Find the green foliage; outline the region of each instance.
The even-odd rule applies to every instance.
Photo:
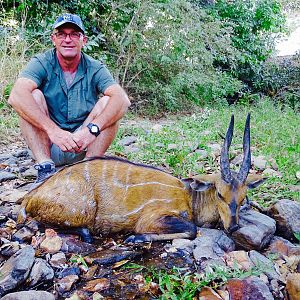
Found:
[[[236,76],[252,87],[254,81],[261,80],[261,73],[265,61],[270,57],[275,46],[274,41],[278,33],[282,31],[285,23],[285,19],[278,1],[274,0],[252,0],[248,1],[240,0],[235,1],[217,0],[216,4],[210,12],[217,18],[228,24],[228,26],[233,28],[232,42],[235,48],[239,50],[239,55],[236,57],[238,62],[235,68],[231,68]]]
[[[300,232],[295,232],[297,233],[294,233],[295,238],[297,239],[298,243],[300,243]]]
[[[17,0],[17,1],[2,1],[0,22],[0,26],[18,28],[24,40],[40,42],[32,48],[28,48],[26,52],[29,57],[33,52],[42,51],[41,43],[49,47],[49,36],[53,22],[58,15],[63,12],[75,13],[81,16],[85,25],[89,38],[85,51],[96,58],[105,60],[117,79],[132,97],[134,110],[154,114],[163,111],[192,110],[195,105],[224,104],[226,99],[243,93],[246,84],[251,87],[261,80],[263,63],[269,57],[273,47],[274,33],[280,31],[284,20],[281,13],[280,6],[276,0],[228,1],[224,0],[212,1],[164,0],[130,0],[102,0],[88,1],[80,0],[60,1]]]
[[[153,267],[145,268],[145,267],[138,269],[136,264],[134,271],[137,270],[142,271],[146,278],[146,283],[156,282],[159,286],[160,294],[159,299],[164,300],[171,299],[192,300],[200,292],[202,288],[208,286],[213,288],[217,288],[227,283],[228,280],[232,278],[238,278],[242,279],[254,275],[258,276],[265,271],[267,266],[257,265],[246,271],[239,269],[236,265],[232,268],[216,265],[209,267],[204,273],[193,273],[184,268],[173,267],[171,270],[157,269]]]
[[[270,100],[258,98],[255,105],[233,105],[229,107],[223,107],[195,110],[193,114],[186,116],[168,116],[166,120],[160,121],[161,127],[157,129],[152,127],[156,123],[134,118],[134,121],[128,120],[121,126],[117,139],[110,149],[112,154],[119,153],[126,154],[128,159],[165,168],[174,175],[182,178],[199,174],[216,172],[219,168],[219,159],[209,145],[214,144],[221,145],[223,141],[219,134],[224,136],[231,114],[234,113],[236,122],[233,141],[229,152],[235,156],[242,152],[241,146],[246,113],[251,112],[251,135],[252,157],[263,155],[268,162],[268,166],[274,166],[281,176],[268,176],[268,180],[257,189],[249,191],[250,198],[267,207],[276,200],[288,198],[300,201],[300,192],[291,188],[297,185],[296,173],[300,170],[299,160],[300,146],[299,142],[300,138],[300,116],[289,107],[275,106]],[[134,152],[128,151],[126,147],[119,144],[118,140],[131,135],[139,137],[134,146],[140,150]],[[200,151],[207,151],[205,156]]]

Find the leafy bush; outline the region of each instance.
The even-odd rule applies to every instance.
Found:
[[[202,105],[210,103],[224,103],[226,99],[242,93],[246,89],[258,87],[263,75],[262,70],[264,62],[270,55],[273,48],[274,33],[279,32],[284,20],[280,10],[280,6],[276,0],[239,0],[235,1],[219,0],[215,1],[207,0],[145,0],[141,1],[115,0],[100,0],[90,1],[80,0],[60,1],[16,0],[3,3],[0,25],[7,26],[12,20],[21,30],[24,38],[30,41],[35,40],[39,41],[36,47],[27,50],[29,56],[34,52],[42,49],[39,45],[52,45],[48,43],[52,25],[57,15],[63,12],[75,13],[81,16],[85,25],[89,39],[85,51],[96,58],[104,60],[124,88],[128,90],[136,110],[151,112],[187,110],[195,105]]]
[[[281,6],[279,2],[275,0],[251,0],[247,1],[241,0],[234,1],[222,0],[217,0],[215,4],[209,12],[219,19],[226,23],[233,28],[232,42],[234,46],[239,52],[237,59],[237,64],[232,68],[234,76],[236,76],[252,87],[255,82],[261,80],[262,71],[266,60],[270,57],[275,47],[275,41],[277,34],[281,32],[285,23],[285,19],[281,10]]]

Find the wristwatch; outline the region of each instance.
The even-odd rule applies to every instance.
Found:
[[[90,133],[96,136],[96,137],[100,134],[100,130],[98,126],[96,124],[90,123],[87,125],[88,130],[89,128]]]

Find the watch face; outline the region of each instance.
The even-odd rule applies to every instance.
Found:
[[[96,126],[91,126],[91,132],[96,133],[98,132],[98,127]]]

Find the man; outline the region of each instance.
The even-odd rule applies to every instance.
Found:
[[[22,133],[37,162],[35,167],[38,171],[37,184],[43,181],[56,172],[55,166],[71,163],[90,157],[103,155],[114,139],[118,129],[118,122],[126,112],[130,102],[125,92],[114,80],[104,65],[81,52],[87,41],[83,24],[79,16],[70,14],[63,14],[56,19],[50,39],[55,48],[34,56],[21,73],[14,86],[8,101],[20,116],[20,125]]]

